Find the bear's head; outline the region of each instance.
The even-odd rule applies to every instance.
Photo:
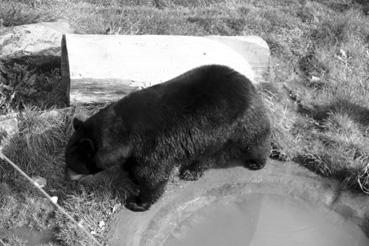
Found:
[[[98,167],[95,156],[97,151],[97,146],[96,142],[93,138],[92,132],[88,128],[84,122],[74,117],[73,124],[74,132],[69,141],[67,145],[65,153],[66,169],[66,177],[72,180],[77,180],[83,177],[88,175],[95,174],[103,170],[102,168]]]

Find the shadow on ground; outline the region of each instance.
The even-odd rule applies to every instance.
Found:
[[[318,122],[322,123],[328,118],[330,114],[338,113],[349,116],[349,118],[359,124],[363,127],[369,127],[369,109],[360,105],[351,102],[347,100],[339,99],[331,103],[323,105],[313,105],[310,107],[305,107],[299,104],[298,112],[311,118],[312,118]]]

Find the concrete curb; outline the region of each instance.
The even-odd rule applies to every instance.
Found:
[[[142,213],[135,213],[124,209],[117,215],[113,221],[108,237],[110,246],[127,245],[133,246],[144,245],[161,245],[173,228],[172,224],[182,219],[188,214],[210,204],[222,196],[242,196],[253,193],[266,193],[292,197],[315,205],[337,216],[338,220],[350,221],[358,225],[369,235],[367,225],[369,197],[364,195],[353,194],[347,191],[342,191],[338,182],[316,175],[294,163],[285,163],[274,161],[270,161],[265,169],[258,171],[250,171],[241,167],[218,170],[210,170],[199,180],[195,182],[186,182],[182,181],[169,185],[165,194],[150,210]]]

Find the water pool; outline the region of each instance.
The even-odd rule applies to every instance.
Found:
[[[285,196],[268,194],[250,194],[241,198],[234,198],[230,200],[220,200],[213,203],[196,211],[184,220],[179,222],[169,236],[164,245],[167,246],[224,246],[228,245],[235,246],[293,246],[297,245],[302,246],[365,246],[369,245],[369,241],[358,226],[346,220],[336,213],[322,207],[313,205],[302,201]]]

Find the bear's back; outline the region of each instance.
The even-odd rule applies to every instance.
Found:
[[[150,124],[150,128],[158,128],[165,127],[181,120],[185,120],[190,118],[203,117],[213,118],[215,120],[222,118],[223,120],[231,122],[246,111],[254,97],[258,97],[253,85],[247,78],[235,71],[227,67],[219,65],[209,65],[194,69],[168,81],[133,93],[122,99],[115,104],[114,108],[118,115],[130,126],[126,119],[135,124],[140,123]]]

